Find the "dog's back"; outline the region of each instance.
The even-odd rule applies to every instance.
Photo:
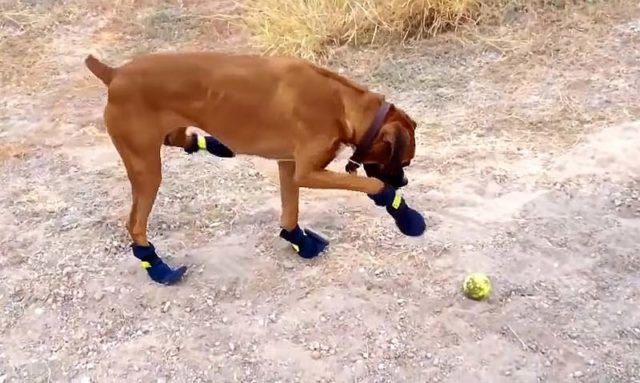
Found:
[[[140,56],[117,68],[110,68],[94,59],[87,59],[89,69],[108,86],[109,107],[125,109],[132,115],[171,115],[172,125],[180,123],[198,127],[217,137],[238,153],[253,153],[267,157],[290,158],[292,150],[291,140],[276,140],[287,145],[273,145],[272,137],[295,137],[301,141],[318,134],[336,136],[343,140],[354,135],[350,127],[368,123],[361,105],[374,105],[370,99],[380,97],[346,78],[299,58],[211,52],[192,53],[157,53]]]
[[[269,57],[253,55],[234,55],[211,52],[202,53],[159,53],[140,56],[117,68],[107,66],[91,56],[86,61],[88,68],[109,87],[109,101],[116,104],[120,100],[131,102],[132,98],[152,104],[156,107],[172,109],[176,106],[183,107],[187,105],[194,107],[201,102],[203,107],[215,107],[215,103],[227,99],[236,103],[241,102],[246,107],[257,111],[261,104],[270,103],[286,82],[296,79],[296,72],[300,72],[306,66],[302,60],[283,57]],[[196,112],[201,115],[202,110]]]

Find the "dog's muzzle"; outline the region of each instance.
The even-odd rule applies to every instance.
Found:
[[[408,180],[402,168],[398,170],[391,173],[381,172],[380,165],[374,164],[364,164],[364,169],[367,176],[379,179],[386,184],[398,189],[407,185],[408,184]]]

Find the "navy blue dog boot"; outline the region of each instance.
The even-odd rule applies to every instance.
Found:
[[[425,220],[421,214],[407,205],[404,199],[393,187],[386,185],[382,191],[376,194],[367,195],[373,200],[377,206],[385,206],[388,213],[391,215],[400,231],[407,236],[419,236],[423,234],[426,229],[426,224]]]
[[[294,250],[303,258],[310,259],[319,255],[329,244],[328,240],[319,234],[309,229],[302,230],[297,224],[293,230],[289,231],[282,229],[279,236],[291,243]]]
[[[182,266],[174,270],[161,260],[156,253],[153,244],[149,243],[149,246],[142,246],[134,244],[131,245],[133,255],[141,261],[141,266],[145,269],[152,280],[158,283],[166,285],[171,285],[179,281],[185,273],[187,269],[187,266]]]
[[[183,149],[189,154],[195,153],[200,150],[206,150],[211,154],[218,157],[227,158],[231,158],[236,155],[227,147],[219,141],[211,136],[200,136],[196,134],[191,134],[191,139],[190,144]]]

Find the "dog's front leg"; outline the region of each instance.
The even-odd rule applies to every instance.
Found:
[[[295,162],[291,161],[278,161],[281,201],[281,229],[280,236],[291,243],[295,251],[301,256],[305,258],[313,258],[320,254],[328,245],[328,241],[316,233],[308,229],[301,229],[298,223],[299,215],[299,188],[294,181],[295,169]]]
[[[338,173],[324,169],[316,169],[308,163],[298,161],[294,177],[295,182],[300,187],[320,189],[338,189],[364,192],[374,201],[377,206],[383,206],[392,217],[400,231],[404,234],[410,236],[418,236],[423,234],[426,229],[426,224],[422,215],[407,205],[403,197],[392,187],[375,178],[362,177],[355,174],[343,173]]]

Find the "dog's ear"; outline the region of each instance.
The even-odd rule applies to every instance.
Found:
[[[388,158],[386,167],[394,169],[401,169],[404,156],[409,145],[410,139],[408,132],[403,128],[401,123],[397,122],[394,122],[383,127],[381,137],[386,146]]]

